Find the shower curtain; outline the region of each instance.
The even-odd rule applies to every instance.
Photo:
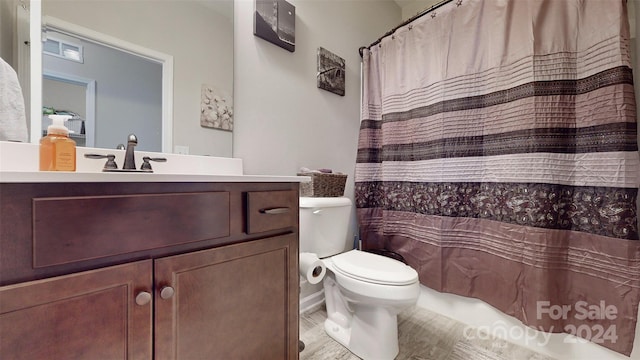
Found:
[[[363,52],[363,103],[355,177],[355,197],[363,249],[383,248],[400,253],[418,272],[422,284],[439,291],[477,298],[539,330],[571,333],[628,356],[632,349],[640,296],[640,249],[636,209],[639,175],[636,111],[629,50],[629,27],[625,0],[597,1],[569,0],[456,0],[409,23]]]

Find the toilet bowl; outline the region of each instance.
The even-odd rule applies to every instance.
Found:
[[[418,275],[415,270],[401,262],[381,255],[351,249],[347,238],[348,222],[352,202],[347,198],[300,198],[300,252],[315,252],[321,259],[327,270],[323,283],[327,312],[325,330],[330,337],[363,359],[394,359],[398,352],[397,314],[417,302],[419,291]]]
[[[325,330],[329,336],[363,359],[393,359],[398,353],[397,313],[415,304],[419,294],[418,274],[411,268],[396,260],[373,254],[354,250],[323,260],[328,271],[323,283],[328,317],[325,323]],[[354,262],[362,262],[363,268],[349,268],[348,272],[340,265],[353,265]],[[380,265],[386,265],[384,270],[380,270]]]

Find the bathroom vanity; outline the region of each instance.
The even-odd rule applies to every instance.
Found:
[[[38,181],[38,173],[33,173],[28,182],[16,181],[18,175],[3,173],[0,180],[0,355],[5,359],[298,359],[298,180],[293,177],[225,176],[181,176],[146,174],[86,174],[50,174],[55,181]],[[86,181],[98,176],[102,181]]]

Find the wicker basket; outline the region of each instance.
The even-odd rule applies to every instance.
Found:
[[[339,197],[344,195],[345,184],[347,178],[347,174],[321,173],[298,173],[298,176],[307,176],[311,177],[311,182],[304,182],[300,183],[300,195],[304,197]]]

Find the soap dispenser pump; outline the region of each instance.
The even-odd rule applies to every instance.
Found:
[[[76,171],[76,142],[68,137],[69,131],[65,126],[64,122],[72,117],[68,115],[47,115],[53,122],[47,129],[47,135],[40,140],[40,164],[39,169],[42,171]]]

